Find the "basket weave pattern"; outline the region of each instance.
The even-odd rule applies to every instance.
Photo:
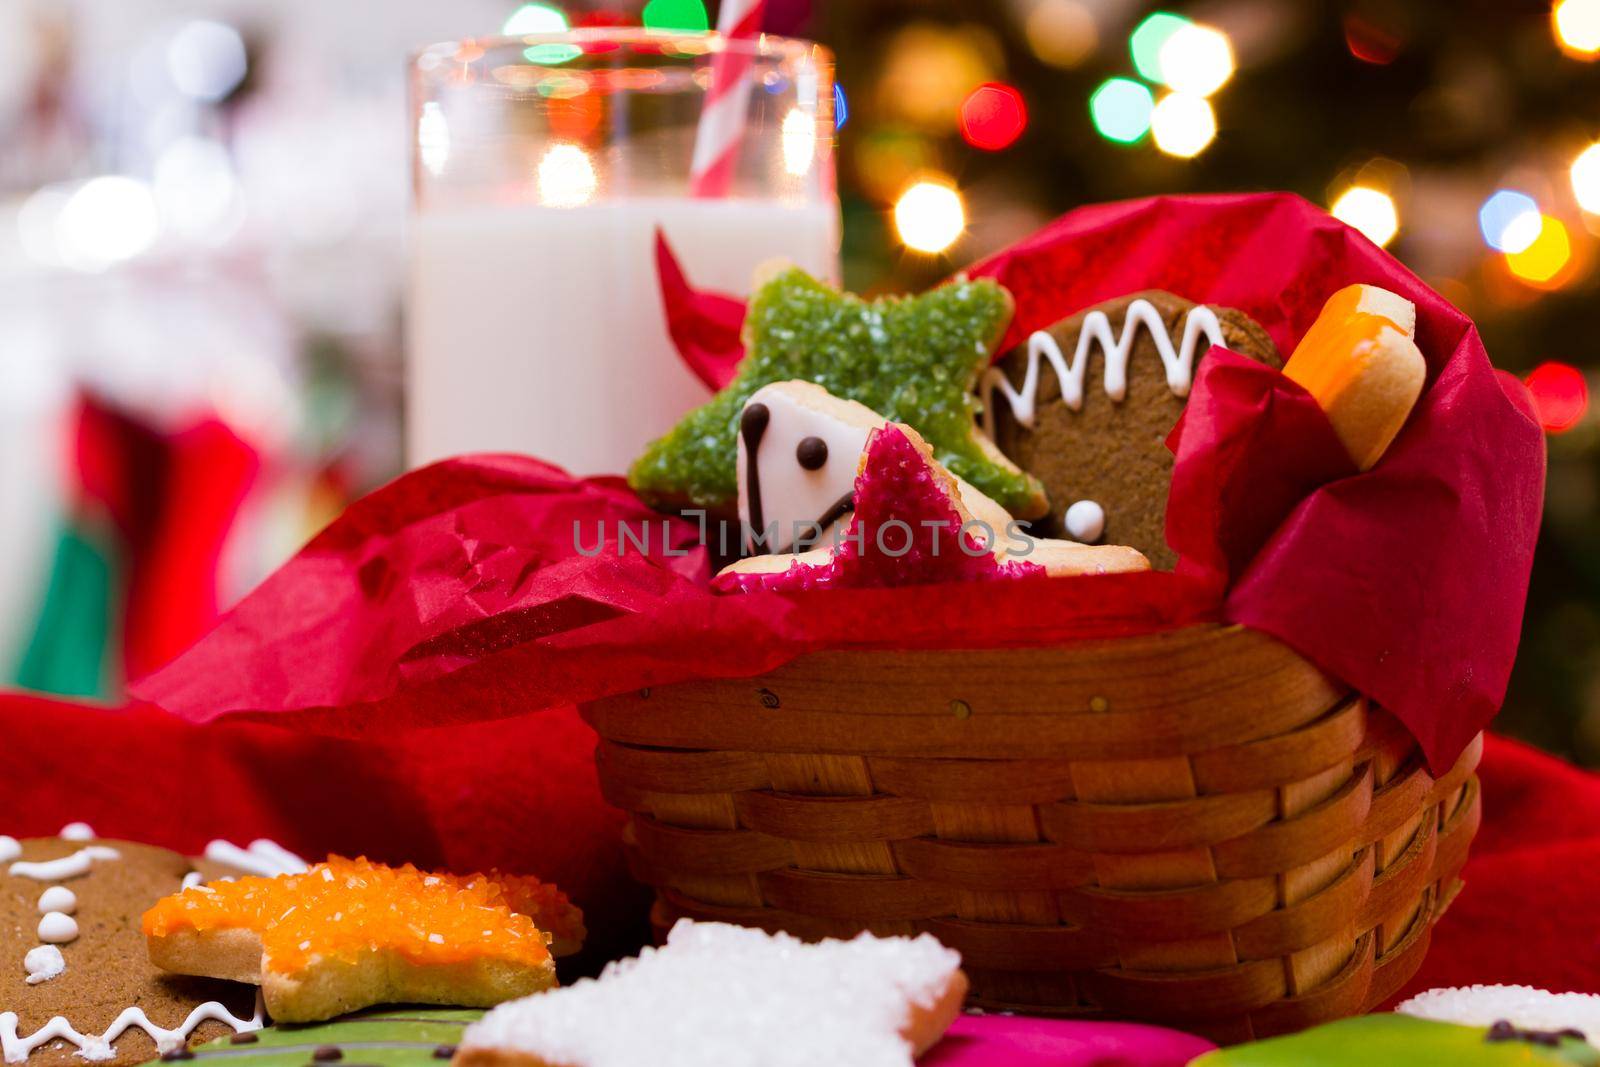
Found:
[[[684,916],[787,930],[808,937],[929,932],[962,954],[977,1006],[1166,1022],[1228,1042],[1264,1036],[1367,1010],[1390,996],[1419,966],[1432,924],[1452,897],[1479,817],[1476,742],[1444,777],[1430,776],[1409,736],[1389,717],[1271,638],[1239,627],[1197,626],[1153,635],[1056,648],[967,651],[846,651],[811,654],[759,678],[689,683],[610,698],[583,709],[601,737],[597,757],[606,798],[631,814],[625,838],[635,876],[656,889],[658,929]]]

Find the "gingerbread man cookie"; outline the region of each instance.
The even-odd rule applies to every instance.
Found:
[[[26,1063],[29,1067],[65,1067],[89,1062],[114,1065],[138,1064],[181,1048],[189,1041],[254,1030],[262,1025],[253,990],[214,980],[166,975],[149,962],[136,918],[159,897],[176,890],[192,869],[184,857],[166,850],[119,840],[100,840],[83,824],[71,824],[58,837],[17,840],[0,834],[0,942],[10,957],[0,968],[0,1051],[6,1064]]]
[[[1237,310],[1196,304],[1167,292],[1146,291],[1104,302],[1034,333],[985,374],[980,384],[985,426],[1002,452],[1045,483],[1053,513],[1040,529],[1086,542],[1106,541],[1130,546],[1142,552],[1156,569],[1170,569],[1176,560],[1165,539],[1165,511],[1173,459],[1164,442],[1182,414],[1197,363],[1214,344],[1277,368],[1281,363],[1275,347],[1261,326]]]

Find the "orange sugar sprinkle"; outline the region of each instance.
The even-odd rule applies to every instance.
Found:
[[[252,929],[262,937],[266,968],[282,974],[300,970],[317,957],[354,958],[367,951],[386,948],[417,964],[450,964],[489,958],[536,965],[550,958],[544,927],[559,936],[583,937],[581,917],[559,890],[530,877],[476,874],[468,876],[426,873],[410,865],[392,868],[360,858],[352,860],[335,856],[303,873],[270,878],[252,877],[190,888],[157,902],[142,918],[146,936],[164,936],[178,930]]]

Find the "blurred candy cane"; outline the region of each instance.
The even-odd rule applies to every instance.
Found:
[[[747,118],[749,97],[753,82],[753,51],[748,46],[759,37],[764,11],[764,0],[723,0],[719,13],[717,28],[727,46],[713,58],[711,81],[698,127],[691,165],[690,192],[694,197],[719,197],[727,195],[731,185],[738,147]]]

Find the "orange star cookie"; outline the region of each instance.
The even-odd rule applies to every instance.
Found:
[[[316,1021],[379,1003],[399,1002],[486,1006],[555,986],[553,955],[575,952],[585,934],[581,914],[557,888],[526,876],[429,874],[410,866],[391,868],[365,860],[333,857],[301,874],[249,878],[192,887],[161,900],[144,914],[142,924],[152,962],[168,971],[260,984],[269,1013],[279,1022]]]

